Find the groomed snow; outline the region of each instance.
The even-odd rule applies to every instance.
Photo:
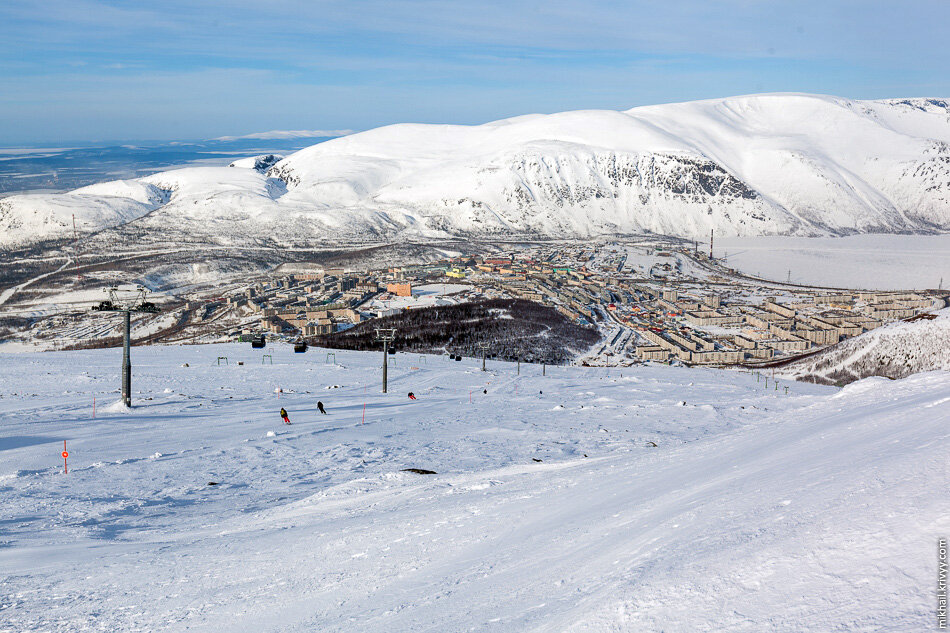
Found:
[[[923,631],[934,624],[937,536],[950,533],[945,446],[950,434],[950,375],[937,371],[894,382],[871,378],[840,389],[784,382],[775,391],[747,373],[656,366],[622,370],[552,367],[544,377],[536,366],[489,363],[490,372],[480,373],[477,360],[398,354],[390,371],[390,394],[379,394],[379,353],[309,351],[303,355],[269,344],[273,366],[247,345],[134,348],[133,410],[116,407],[120,350],[0,355],[0,508],[0,631],[603,631]],[[283,426],[276,412],[286,406],[294,425]],[[63,475],[62,440],[70,451],[68,475]],[[434,469],[436,475],[416,475],[403,468]],[[330,415],[316,412],[319,399]]]

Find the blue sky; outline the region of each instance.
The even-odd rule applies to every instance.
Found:
[[[724,0],[720,1],[549,1],[211,0],[5,0],[0,3],[0,145],[102,139],[194,139],[281,129],[365,129],[395,122],[478,123],[519,114],[590,108],[625,109],[639,105],[759,92],[792,91],[825,93],[855,98],[950,95],[950,2],[944,0],[901,2]]]

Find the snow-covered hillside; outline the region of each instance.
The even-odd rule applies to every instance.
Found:
[[[284,159],[284,155],[272,154],[264,154],[256,156],[239,159],[229,164],[230,167],[253,169],[263,173],[267,171],[274,165]]]
[[[822,384],[837,384],[848,383],[873,376],[892,378],[903,378],[919,372],[935,370],[950,371],[950,307],[936,313],[934,319],[920,318],[911,322],[898,321],[843,341],[822,351],[781,368],[781,375],[798,380],[805,380]]]
[[[777,392],[746,373],[656,366],[617,370],[526,366],[491,362],[483,374],[477,361],[397,354],[390,370],[390,394],[379,394],[379,353],[309,351],[303,355],[269,344],[273,366],[247,345],[134,348],[133,411],[114,405],[120,350],[35,354],[0,354],[0,631],[412,631],[659,631],[674,632],[849,631],[917,632],[933,628],[936,538],[950,532],[945,448],[950,435],[950,373],[933,371],[896,382],[870,378],[843,389],[790,382]],[[70,453],[68,475],[63,475],[62,440]],[[286,406],[293,424],[285,427],[276,412]]]
[[[246,183],[248,196],[233,196],[234,184],[201,170],[187,170],[198,197],[171,195],[145,226],[167,226],[217,237],[256,237],[282,223],[298,237],[410,235],[443,236],[537,235],[553,237],[648,232],[703,238],[714,228],[722,236],[783,234],[836,235],[860,232],[937,232],[950,230],[950,101],[935,99],[860,101],[805,94],[768,94],[635,108],[627,111],[581,111],[517,117],[476,126],[399,124],[335,139],[294,153],[267,170],[266,195],[257,195],[265,180]],[[4,244],[56,234],[57,223],[35,221],[45,208],[104,204],[98,199],[73,195],[16,196],[0,201],[0,228],[31,226],[0,238]],[[127,220],[119,213],[131,203],[116,200],[116,218],[99,218],[91,212],[83,230]]]
[[[35,194],[14,196],[0,200],[0,246],[7,245],[25,244],[44,239],[68,238],[74,236],[74,228],[82,234],[128,223],[141,217],[158,208],[169,200],[168,193],[144,181],[132,180],[123,180],[102,183],[81,188],[65,194]]]

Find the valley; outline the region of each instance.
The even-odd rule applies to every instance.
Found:
[[[115,346],[121,344],[121,319],[92,311],[109,287],[137,285],[148,289],[161,314],[134,316],[132,344],[207,343],[246,340],[263,335],[274,341],[303,341],[334,347],[334,337],[354,326],[402,328],[401,340],[412,347],[412,311],[498,300],[525,300],[550,307],[576,326],[595,328],[602,343],[572,349],[550,349],[532,360],[610,366],[655,362],[726,366],[778,366],[895,321],[944,308],[950,293],[940,288],[917,290],[856,289],[764,279],[736,269],[688,240],[642,236],[623,240],[506,242],[448,240],[428,243],[350,244],[322,251],[295,247],[237,249],[224,246],[167,247],[112,251],[107,257],[85,253],[77,259],[23,258],[24,269],[41,265],[49,270],[1,290],[0,343],[7,349],[71,349]],[[450,337],[437,352],[473,356],[482,342],[503,359],[532,361],[517,348],[488,334],[453,342]]]

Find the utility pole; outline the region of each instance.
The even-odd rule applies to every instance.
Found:
[[[486,371],[486,358],[487,350],[489,347],[489,343],[477,343],[478,348],[482,351],[482,372]]]
[[[130,316],[132,312],[151,313],[159,313],[158,307],[153,303],[146,301],[145,297],[148,291],[143,286],[138,286],[132,291],[120,291],[117,286],[110,288],[108,292],[110,298],[93,307],[93,311],[114,312],[122,312],[124,325],[123,332],[122,390],[122,399],[126,407],[131,407],[131,371],[130,352],[131,342],[130,327],[131,321]]]
[[[389,344],[395,339],[395,328],[376,328],[376,341],[383,341],[382,386],[382,392],[386,394],[388,385],[387,381],[388,359]]]
[[[74,243],[73,241],[75,264],[77,281],[81,281],[82,277],[80,271],[80,266],[79,262],[80,256],[80,249],[78,237],[78,232],[76,222],[75,215],[73,212],[72,216],[72,220],[74,232]]]
[[[130,330],[130,311],[124,309],[123,314],[124,324],[123,333],[122,387],[122,397],[124,402],[127,407],[131,407],[131,373],[130,350],[131,343]]]
[[[714,229],[711,229],[710,234],[710,242],[709,257],[711,261],[713,258],[713,245],[714,233]]]

